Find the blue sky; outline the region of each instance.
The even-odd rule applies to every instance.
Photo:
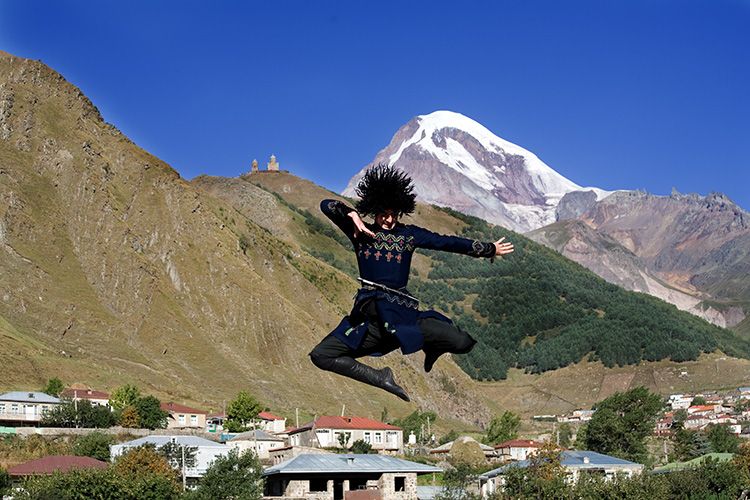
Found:
[[[414,116],[445,108],[472,117],[500,136],[533,151],[547,164],[575,182],[610,189],[641,189],[665,195],[675,186],[680,192],[724,192],[746,209],[750,209],[750,0],[682,0],[397,2],[331,1],[72,1],[2,0],[0,4],[0,50],[45,62],[82,89],[100,109],[104,117],[140,145],[169,163],[188,179],[201,173],[234,176],[247,170],[253,157],[264,163],[275,152],[283,167],[337,191],[389,141],[397,129]]]

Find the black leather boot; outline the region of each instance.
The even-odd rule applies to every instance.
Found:
[[[428,351],[424,351],[425,354],[424,367],[425,372],[429,373],[432,369],[437,359],[444,353],[440,352]]]
[[[385,390],[393,394],[406,401],[410,401],[409,397],[405,391],[395,381],[392,370],[388,367],[378,370],[361,363],[350,357],[343,356],[331,360],[327,369],[334,372],[353,379]]]

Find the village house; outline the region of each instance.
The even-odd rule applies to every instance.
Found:
[[[579,409],[574,411],[569,415],[559,416],[557,418],[557,422],[585,422],[591,420],[594,410]]]
[[[55,406],[61,404],[61,399],[39,392],[15,391],[5,393],[0,395],[0,423],[7,425],[37,424],[42,420],[43,416]]]
[[[289,460],[266,469],[262,475],[266,478],[264,495],[264,499],[347,500],[368,499],[396,500],[417,499],[417,475],[441,472],[437,467],[412,462],[384,455],[372,454],[367,455],[355,454],[301,454]]]
[[[229,446],[237,449],[240,454],[248,449],[253,450],[256,455],[261,459],[269,459],[271,450],[278,448],[282,448],[286,446],[285,440],[261,430],[255,430],[251,431],[245,432],[236,435],[227,441]]]
[[[341,447],[341,439],[345,447],[350,447],[354,441],[361,440],[371,445],[372,449],[380,452],[397,453],[403,451],[403,432],[401,428],[374,420],[362,417],[334,416],[322,416],[296,429],[286,431],[291,446],[307,446],[324,448],[331,447]]]
[[[217,457],[225,455],[231,450],[229,446],[213,441],[195,436],[183,435],[151,435],[145,437],[122,443],[110,446],[110,453],[113,461],[117,457],[133,448],[146,445],[152,445],[158,449],[169,443],[179,446],[195,449],[195,466],[185,468],[185,475],[189,483],[193,483],[199,478],[203,476],[210,465]]]
[[[672,410],[686,409],[690,407],[694,398],[692,395],[678,394],[673,394],[669,396],[668,403]]]
[[[67,388],[60,393],[59,397],[62,399],[67,399],[73,401],[87,400],[91,402],[92,405],[109,406],[110,395],[105,392],[88,389]]]
[[[10,467],[7,471],[14,486],[19,486],[26,479],[32,476],[49,475],[56,473],[63,473],[78,469],[105,469],[110,465],[105,462],[86,456],[58,455],[60,456],[47,456]]]
[[[520,461],[525,460],[535,453],[543,444],[532,440],[526,440],[516,439],[514,440],[509,440],[495,445],[494,450],[499,459],[504,462],[509,461]]]
[[[286,419],[266,411],[263,411],[258,414],[258,428],[270,433],[283,433],[286,428]]]
[[[628,477],[643,470],[643,465],[591,451],[579,451],[571,450],[561,452],[561,464],[566,471],[568,482],[575,483],[582,473],[593,473],[601,475],[610,480],[620,473]],[[504,474],[511,468],[519,467],[524,468],[529,466],[529,460],[524,460],[519,462],[514,462],[485,473],[479,476],[481,493],[483,497],[491,496],[502,489],[504,485]]]
[[[196,429],[205,429],[207,412],[202,410],[189,407],[171,402],[167,403],[161,403],[161,409],[169,413],[167,424],[167,429],[185,429],[189,428]]]

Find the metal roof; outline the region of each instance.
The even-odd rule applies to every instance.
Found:
[[[15,391],[9,392],[0,395],[0,401],[28,402],[29,403],[61,403],[60,399],[41,392],[27,391]]]
[[[591,451],[566,450],[561,452],[561,465],[567,468],[578,469],[618,468],[625,469],[642,469],[643,465],[615,457]],[[529,459],[517,462],[511,463],[485,473],[480,476],[480,479],[487,479],[495,477],[504,473],[511,468],[519,467],[524,468],[529,466]]]
[[[173,441],[177,444],[184,446],[192,446],[190,447],[202,446],[225,447],[223,444],[200,437],[189,435],[152,435],[122,443],[113,446],[135,447],[150,444],[160,447]]]
[[[265,470],[262,475],[285,474],[322,473],[360,473],[365,472],[384,473],[388,472],[423,473],[442,472],[440,468],[432,466],[408,461],[385,455],[373,454],[301,454],[280,464],[271,467]]]
[[[249,431],[238,434],[228,440],[231,441],[259,440],[263,441],[272,441],[283,442],[284,439],[272,435],[264,431],[260,430],[256,430],[254,431]]]

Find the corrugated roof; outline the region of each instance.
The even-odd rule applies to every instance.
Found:
[[[254,431],[249,431],[238,434],[228,440],[231,441],[236,441],[253,440],[255,439],[265,441],[274,441],[283,442],[284,439],[274,436],[264,431],[260,430],[256,430]]]
[[[104,469],[108,467],[108,463],[89,457],[76,456],[67,455],[47,456],[8,468],[8,473],[12,476],[19,476],[52,474],[56,471],[65,472],[75,469],[97,468]]]
[[[524,440],[517,439],[513,440],[509,440],[496,445],[495,444],[495,449],[511,447],[538,448],[542,446],[541,443],[531,440]]]
[[[589,468],[615,467],[641,469],[643,466],[639,464],[615,457],[591,451],[566,450],[561,452],[561,463],[563,467],[584,469]],[[483,479],[488,479],[502,474],[511,468],[517,467],[524,468],[529,466],[529,459],[517,462],[511,463],[485,473],[479,477]]]
[[[122,443],[119,446],[135,447],[150,444],[160,447],[172,441],[183,446],[212,446],[223,447],[226,445],[200,437],[188,435],[151,435],[145,437]]]
[[[60,399],[41,392],[27,391],[12,391],[0,395],[0,400],[11,401],[37,403],[61,403]]]
[[[271,413],[266,411],[260,411],[258,415],[259,418],[265,420],[284,420],[284,418]]]
[[[394,472],[413,473],[423,473],[442,472],[440,468],[432,466],[408,461],[385,455],[369,454],[301,454],[282,463],[266,469],[263,474],[265,476],[277,474],[329,473],[373,472],[378,473]]]
[[[161,403],[160,406],[162,410],[172,413],[182,413],[203,414],[207,414],[208,412],[203,410],[197,409],[182,405],[171,402],[166,403]]]
[[[354,416],[320,416],[314,423],[315,428],[350,429],[381,430],[402,430],[401,428],[388,424],[367,418]]]

